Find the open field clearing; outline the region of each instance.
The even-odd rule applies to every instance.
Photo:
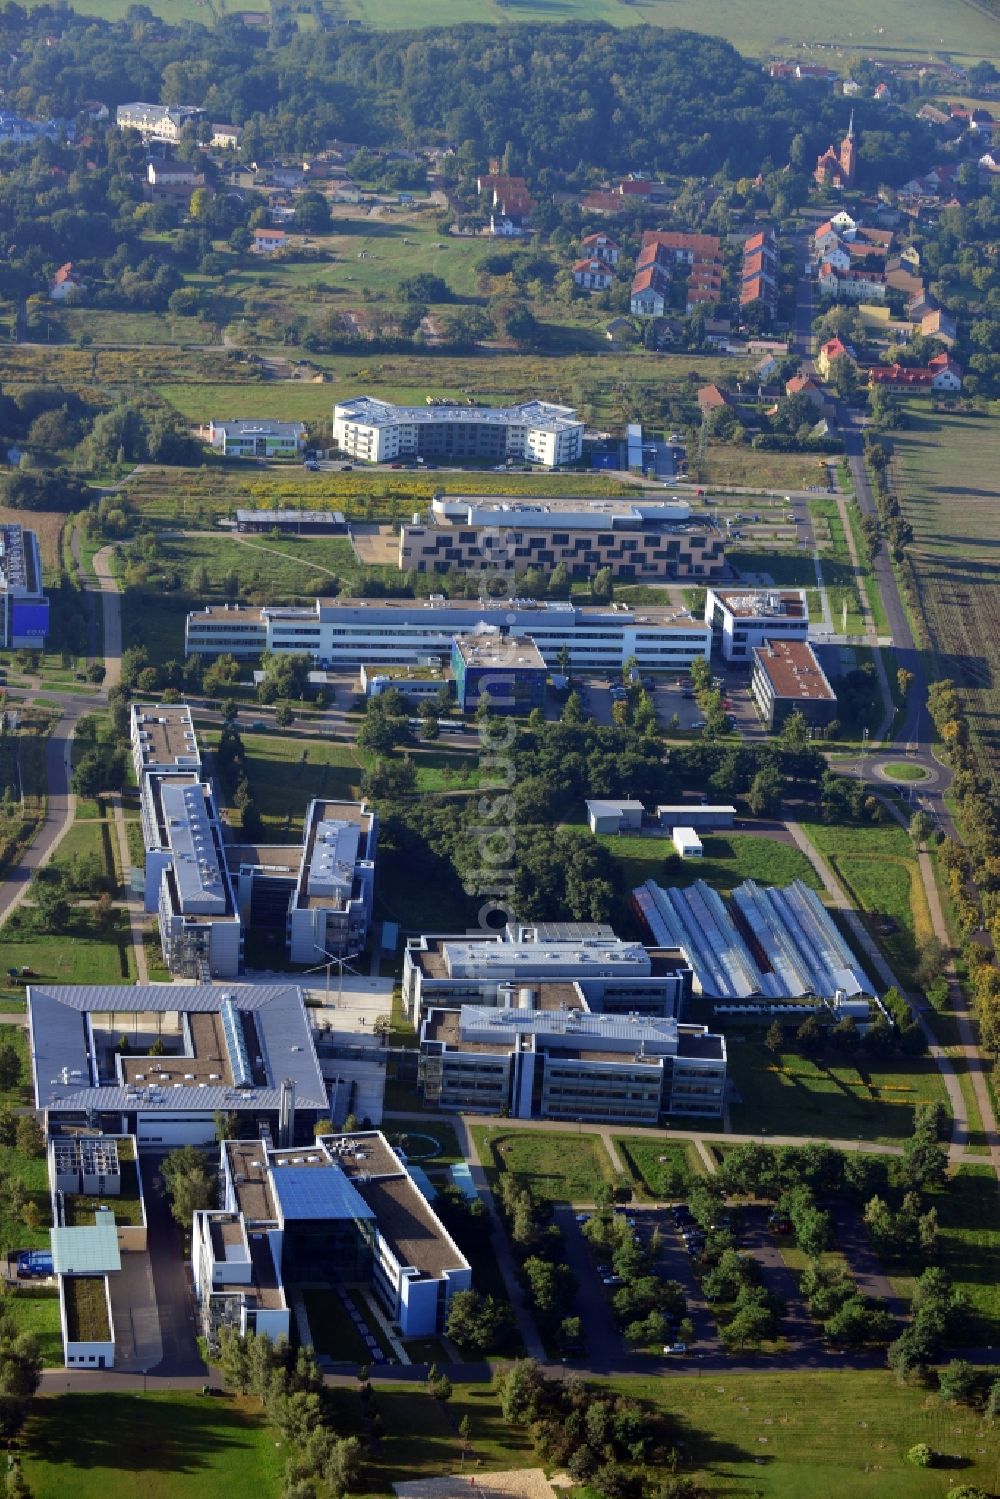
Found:
[[[35,1499],[57,1499],[71,1487],[78,1499],[130,1499],[141,1494],[144,1499],[169,1499],[181,1492],[193,1499],[217,1499],[218,1494],[240,1491],[267,1499],[276,1494],[285,1457],[265,1423],[258,1403],[233,1397],[208,1399],[192,1392],[150,1395],[102,1393],[38,1399],[23,1438],[26,1476]]]
[[[604,835],[599,839],[618,862],[628,891],[651,878],[665,885],[687,886],[700,879],[721,890],[731,890],[748,878],[767,884],[785,885],[798,877],[815,890],[820,888],[820,881],[805,856],[792,844],[747,833],[732,834],[708,834],[703,837],[704,856],[699,861],[679,861],[670,838],[621,835]]]
[[[592,1135],[573,1134],[569,1130],[564,1134],[512,1129],[502,1130],[489,1126],[472,1126],[472,1132],[489,1179],[494,1185],[501,1172],[510,1172],[541,1200],[567,1202],[593,1202],[595,1190],[601,1183],[612,1181],[611,1161],[600,1138]]]
[[[947,1100],[935,1063],[927,1058],[886,1059],[871,1067],[830,1053],[817,1061],[789,1051],[774,1058],[760,1042],[731,1036],[728,1044],[729,1074],[742,1100],[730,1110],[732,1127],[736,1132],[776,1135],[810,1135],[900,1143],[912,1133],[913,1111],[919,1102]]]
[[[904,511],[915,532],[910,552],[918,580],[921,611],[933,655],[930,678],[952,678],[961,690],[973,733],[995,778],[1000,776],[1000,590],[997,586],[997,550],[1000,545],[1000,488],[997,477],[998,428],[996,419],[931,412],[913,401],[908,406],[910,429],[893,433],[894,467]]]
[[[523,0],[514,11],[495,0],[454,0],[448,5],[420,0],[322,0],[323,20],[332,25],[353,21],[378,29],[400,29],[473,23],[503,25],[518,22],[602,22],[619,28],[644,24],[688,29],[723,36],[748,55],[787,54],[824,43],[825,57],[856,54],[859,49],[922,56],[944,50],[951,56],[988,57],[998,55],[996,24],[987,14],[960,0],[953,0],[945,12],[931,0],[881,0],[876,10],[862,0],[843,0],[834,23],[830,11],[815,0],[799,6],[792,0],[771,0],[767,6],[751,6],[736,0],[646,0],[642,4],[626,5],[620,0]],[[211,6],[192,0],[152,0],[148,9],[175,24],[194,20],[210,26],[216,15],[244,10],[241,0],[214,0]],[[80,13],[114,20],[126,16],[130,0],[73,0],[72,8]],[[303,10],[296,18],[301,30],[312,31],[318,23],[317,13]],[[29,9],[42,0],[25,0]]]

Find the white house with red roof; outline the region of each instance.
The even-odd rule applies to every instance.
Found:
[[[595,232],[584,237],[581,242],[581,247],[586,257],[603,261],[612,266],[617,265],[621,253],[619,245],[611,236],[604,232]]]
[[[582,288],[593,291],[605,291],[615,282],[612,268],[600,258],[594,257],[579,260],[574,264],[572,273],[574,283]]]
[[[85,288],[85,282],[76,272],[72,262],[67,262],[58,268],[49,284],[49,295],[52,300],[60,301],[64,300],[73,292],[82,292]]]
[[[937,393],[959,392],[962,388],[963,370],[960,364],[946,351],[929,360],[927,368],[932,373],[931,388]]]

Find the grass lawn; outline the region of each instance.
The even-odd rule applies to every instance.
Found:
[[[621,866],[624,880],[629,891],[652,877],[664,885],[687,886],[700,879],[726,892],[749,878],[767,884],[785,885],[798,877],[813,889],[820,889],[820,881],[807,858],[791,843],[748,833],[726,833],[703,835],[704,857],[695,861],[681,861],[675,854],[669,838],[606,834],[599,839]]]
[[[355,800],[359,791],[361,768],[357,753],[352,745],[324,740],[291,739],[275,735],[246,735],[243,740],[246,754],[246,771],[256,804],[271,839],[286,838],[293,842],[301,841],[303,815],[310,799],[320,797]],[[202,734],[202,743],[213,749],[219,737],[216,731]],[[230,808],[229,819],[235,826],[238,814]]]
[[[134,960],[127,913],[120,913],[117,927],[108,939],[98,935],[92,927],[87,913],[76,909],[70,928],[63,934],[38,933],[28,930],[18,911],[4,929],[3,967],[28,967],[36,980],[69,984],[124,984],[134,980]]]
[[[493,1185],[502,1171],[510,1172],[542,1200],[564,1202],[593,1202],[596,1188],[600,1183],[613,1181],[611,1162],[600,1138],[593,1135],[510,1130],[473,1125],[472,1133],[489,1181]]]
[[[970,1347],[992,1346],[1000,1336],[1000,1290],[995,1269],[1000,1253],[1000,1200],[997,1195],[995,1178],[989,1165],[961,1165],[942,1190],[934,1193],[931,1200],[937,1209],[939,1222],[938,1261],[948,1273],[955,1287],[963,1293],[969,1309],[969,1324],[964,1340]],[[910,1274],[893,1275],[893,1286],[909,1300],[915,1278],[925,1266],[915,1263]]]
[[[831,825],[803,820],[803,825],[811,841],[828,862],[853,898],[903,985],[911,985],[922,942],[932,934],[929,912],[912,843],[905,828],[895,823],[884,825]]]
[[[911,1135],[915,1104],[938,1100],[947,1106],[946,1094],[938,1070],[930,1058],[885,1060],[870,1068],[865,1060],[858,1065],[833,1055],[826,1059],[809,1059],[788,1051],[774,1059],[762,1044],[729,1035],[729,1075],[742,1101],[729,1109],[734,1132],[823,1136],[848,1140],[854,1138],[895,1143]]]
[[[393,1127],[384,1129],[390,1144],[402,1146],[410,1163],[429,1169],[448,1166],[464,1160],[453,1126],[447,1122],[416,1120],[409,1122],[393,1121]],[[436,1152],[430,1141],[436,1142]]]
[[[67,871],[77,855],[95,856],[101,863],[105,875],[117,884],[119,879],[117,863],[117,840],[110,822],[104,818],[82,819],[78,816],[59,846],[51,861],[53,865]]]
[[[5,1257],[11,1250],[27,1248],[48,1248],[51,1222],[51,1204],[45,1157],[29,1156],[15,1147],[0,1146],[0,1179],[19,1179],[24,1189],[25,1199],[35,1204],[39,1211],[39,1223],[37,1228],[28,1228],[19,1215],[13,1214],[7,1194],[0,1197],[0,1257]]]
[[[335,1361],[356,1364],[367,1364],[372,1360],[367,1346],[357,1330],[340,1296],[336,1291],[314,1289],[303,1292],[310,1329],[317,1354],[324,1354]]]
[[[908,762],[888,762],[883,768],[884,773],[891,779],[902,781],[921,781],[927,778],[928,772],[921,765]]]
[[[70,1487],[76,1499],[175,1499],[182,1492],[186,1499],[217,1499],[220,1494],[243,1492],[266,1499],[277,1495],[284,1458],[262,1416],[259,1402],[236,1397],[208,1398],[186,1392],[163,1394],[71,1394],[36,1399],[23,1438],[25,1476],[35,1499],[63,1499]]]
[[[13,1048],[20,1061],[20,1079],[12,1088],[0,1091],[0,1104],[16,1106],[29,1102],[32,1097],[29,1090],[30,1074],[28,1051],[28,1038],[26,1028],[16,1023],[0,1023],[0,1046]]]
[[[946,1406],[918,1386],[901,1387],[887,1371],[820,1373],[799,1371],[785,1374],[721,1375],[702,1378],[622,1379],[611,1382],[615,1390],[662,1405],[675,1427],[677,1445],[684,1457],[682,1472],[695,1476],[713,1495],[766,1499],[800,1499],[834,1495],[842,1499],[939,1499],[952,1484],[973,1484],[993,1493],[1000,1454],[1000,1437],[972,1411]],[[952,1467],[921,1470],[905,1462],[908,1448],[924,1441],[935,1451],[958,1455]]]
[[[44,1368],[62,1367],[64,1363],[63,1345],[58,1292],[54,1286],[50,1288],[23,1288],[4,1297],[4,1309],[9,1311],[19,1331],[32,1333],[38,1341]]]
[[[641,1137],[614,1136],[613,1141],[628,1170],[638,1197],[665,1201],[675,1195],[680,1184],[704,1173],[704,1166],[693,1144]]]

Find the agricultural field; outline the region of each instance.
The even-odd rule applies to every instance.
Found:
[[[816,1],[798,6],[791,0],[774,0],[766,6],[745,6],[730,0],[648,0],[640,6],[627,6],[619,0],[523,0],[513,18],[520,22],[602,22],[619,28],[644,24],[688,29],[724,37],[747,55],[797,55],[819,49],[817,58],[833,66],[846,65],[859,50],[876,50],[879,54],[924,57],[943,51],[957,60],[999,56],[996,28],[988,12],[958,0],[948,6],[945,26],[941,9],[929,0],[881,0],[875,10],[863,0],[843,0],[834,25],[829,10]],[[319,9],[328,25],[352,21],[377,29],[390,30],[469,23],[510,25],[513,14],[500,0],[455,0],[448,5],[420,0],[322,0]],[[176,24],[188,20],[210,25],[220,15],[246,9],[241,0],[150,0],[149,10]],[[128,12],[128,0],[73,0],[72,8],[82,14],[117,20]],[[315,10],[303,8],[296,17],[300,30],[312,31],[319,21]],[[43,0],[25,0],[29,9]]]
[[[930,679],[951,678],[961,690],[973,732],[993,779],[1000,779],[1000,606],[996,578],[997,547],[1000,542],[1000,511],[997,506],[996,456],[998,429],[997,418],[929,411],[913,401],[907,405],[909,428],[893,433],[894,475],[906,518],[915,530],[910,552],[919,588],[921,614],[932,654],[929,670]]]

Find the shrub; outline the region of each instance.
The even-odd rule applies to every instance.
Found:
[[[909,1449],[906,1455],[907,1461],[913,1465],[922,1468],[928,1468],[934,1465],[936,1458],[936,1454],[928,1444],[922,1442],[916,1444]]]

